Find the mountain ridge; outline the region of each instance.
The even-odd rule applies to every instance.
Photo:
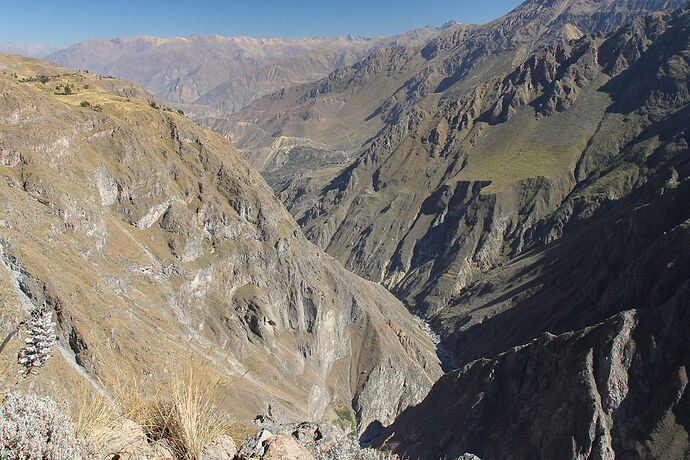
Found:
[[[419,209],[429,208],[430,216],[435,215],[433,200],[440,199],[441,211],[452,196],[453,185],[444,186],[425,198],[428,182],[441,184],[455,180],[475,182],[484,195],[512,186],[541,189],[542,197],[553,206],[564,198],[574,179],[568,175],[568,168],[576,168],[576,154],[587,146],[586,139],[596,131],[598,122],[592,110],[596,107],[603,115],[607,103],[603,93],[594,92],[597,104],[586,106],[577,104],[578,83],[592,88],[605,83],[606,76],[594,68],[591,38],[585,38],[576,49],[550,48],[552,67],[545,66],[545,61],[526,63],[503,82],[488,83],[466,96],[448,104],[433,116],[423,111],[413,112],[374,140],[359,158],[322,189],[310,185],[308,180],[296,181],[281,193],[281,197],[311,239],[366,276],[376,281],[384,281],[393,290],[400,277],[390,272],[397,264],[408,265],[410,255],[392,257],[387,251],[372,257],[374,249],[408,254],[412,247],[390,245],[386,250],[372,238],[384,228],[363,233],[371,224],[386,225],[391,222],[390,216],[377,221],[375,209],[387,209],[393,199],[399,216],[393,219],[413,241],[421,236],[410,229]],[[551,150],[558,148],[552,154],[536,149],[533,138],[522,135],[524,158],[519,165],[515,160],[511,164],[526,182],[522,185],[513,171],[504,176],[494,167],[511,153],[501,146],[502,156],[486,156],[496,149],[485,141],[479,142],[488,130],[495,131],[495,141],[504,146],[511,126],[528,123],[532,130],[549,118],[538,113],[555,115],[551,118],[561,124],[541,134],[544,147]],[[535,84],[523,78],[543,79],[543,73],[565,72],[554,85],[549,83],[537,103],[535,118],[523,114],[517,122],[509,120],[518,107],[526,107],[529,111]],[[568,137],[565,125],[572,116],[580,117],[582,140]],[[541,174],[552,177],[552,183],[529,182]],[[459,153],[455,129],[466,133]],[[423,163],[429,164],[428,177],[418,173]],[[476,157],[466,157],[462,150],[480,150]],[[482,175],[492,180],[492,185],[482,183]],[[365,211],[362,200],[375,206]],[[425,155],[412,154],[416,149],[429,152]],[[398,191],[391,195],[385,189],[394,187]],[[590,78],[599,79],[595,86],[589,84]],[[470,199],[475,192],[461,191]],[[417,205],[402,204],[412,198]],[[571,52],[576,54],[571,61],[565,62]],[[574,102],[577,110],[566,111]],[[411,209],[410,215],[402,214],[404,209]],[[352,213],[351,221],[345,220],[348,212]],[[619,66],[622,60],[606,65]],[[371,249],[365,248],[369,239],[372,245]],[[493,100],[495,94],[502,95],[499,100]],[[509,201],[502,206],[516,206]],[[568,94],[564,93],[563,85],[567,85]],[[486,110],[486,120],[480,118]],[[393,266],[385,265],[390,260]]]
[[[666,1],[589,2],[582,0],[560,0],[553,2],[525,2],[503,17],[483,25],[459,25],[424,44],[383,49],[348,67],[340,68],[319,82],[290,88],[257,100],[236,114],[204,120],[202,124],[232,138],[241,151],[250,152],[268,145],[275,136],[307,138],[314,142],[327,143],[332,150],[357,150],[378,135],[386,125],[394,122],[409,110],[434,110],[444,97],[454,97],[460,95],[489,78],[501,74],[517,65],[538,47],[572,37],[575,28],[579,34],[605,31],[637,15],[656,9],[679,7],[684,3],[680,0]],[[246,124],[255,125],[251,136],[247,136]]]

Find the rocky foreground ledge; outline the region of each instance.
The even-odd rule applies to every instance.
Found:
[[[303,422],[288,424],[257,424],[258,433],[246,439],[238,448],[232,437],[228,435],[218,438],[204,448],[199,460],[277,460],[282,459],[315,460],[356,459],[367,460],[399,459],[397,456],[369,448],[362,448],[354,438],[345,433],[339,428],[331,424],[322,422],[316,423]],[[113,460],[173,460],[175,457],[171,448],[167,446],[165,441],[150,442],[142,427],[130,420],[124,419],[113,424],[110,429],[109,438],[98,457]],[[469,460],[477,457],[465,457]]]

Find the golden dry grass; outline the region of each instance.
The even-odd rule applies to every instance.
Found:
[[[220,436],[233,432],[230,420],[216,408],[223,397],[224,382],[213,378],[200,367],[192,364],[184,364],[180,370],[174,373],[170,380],[165,382],[157,381],[151,384],[152,388],[142,389],[135,383],[121,385],[119,401],[123,409],[123,415],[141,425],[149,438],[156,440],[167,440],[175,453],[180,459],[195,460],[199,457],[204,446]]]
[[[89,451],[95,452],[100,450],[108,439],[110,433],[108,429],[109,425],[119,417],[116,410],[114,403],[94,390],[90,385],[82,381],[78,389],[76,413],[75,418],[75,431],[77,436]]]
[[[255,435],[259,432],[259,427],[255,423],[248,421],[230,421],[227,434],[231,436],[233,440],[238,447],[247,439]]]

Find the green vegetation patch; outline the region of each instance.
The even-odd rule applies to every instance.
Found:
[[[357,432],[355,419],[351,409],[340,401],[339,401],[334,404],[333,410],[337,417],[332,423],[346,433],[356,436]]]
[[[470,150],[467,164],[455,179],[464,180],[491,180],[492,184],[485,192],[495,192],[507,185],[522,179],[539,176],[550,177],[557,177],[568,171],[572,171],[590,139],[596,132],[598,125],[612,101],[606,93],[594,89],[600,85],[594,84],[583,93],[569,110],[538,119],[530,106],[524,108],[516,113],[509,121],[492,126],[484,123],[475,127],[475,130],[482,129],[482,135],[476,146]]]

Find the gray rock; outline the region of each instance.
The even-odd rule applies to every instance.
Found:
[[[303,460],[311,460],[315,457],[293,437],[286,433],[282,433],[268,441],[264,455],[260,458],[263,460],[282,460],[286,459]]]
[[[257,458],[261,458],[264,454],[270,440],[275,439],[276,435],[268,429],[264,428],[260,432],[244,441],[237,454],[237,457],[241,459]]]
[[[237,458],[244,460],[253,459],[272,460],[282,458],[298,458],[322,460],[392,460],[398,458],[388,453],[369,448],[362,448],[357,439],[343,432],[334,425],[324,422],[305,422],[297,424],[275,424],[267,426],[255,436],[245,441],[241,447]]]

